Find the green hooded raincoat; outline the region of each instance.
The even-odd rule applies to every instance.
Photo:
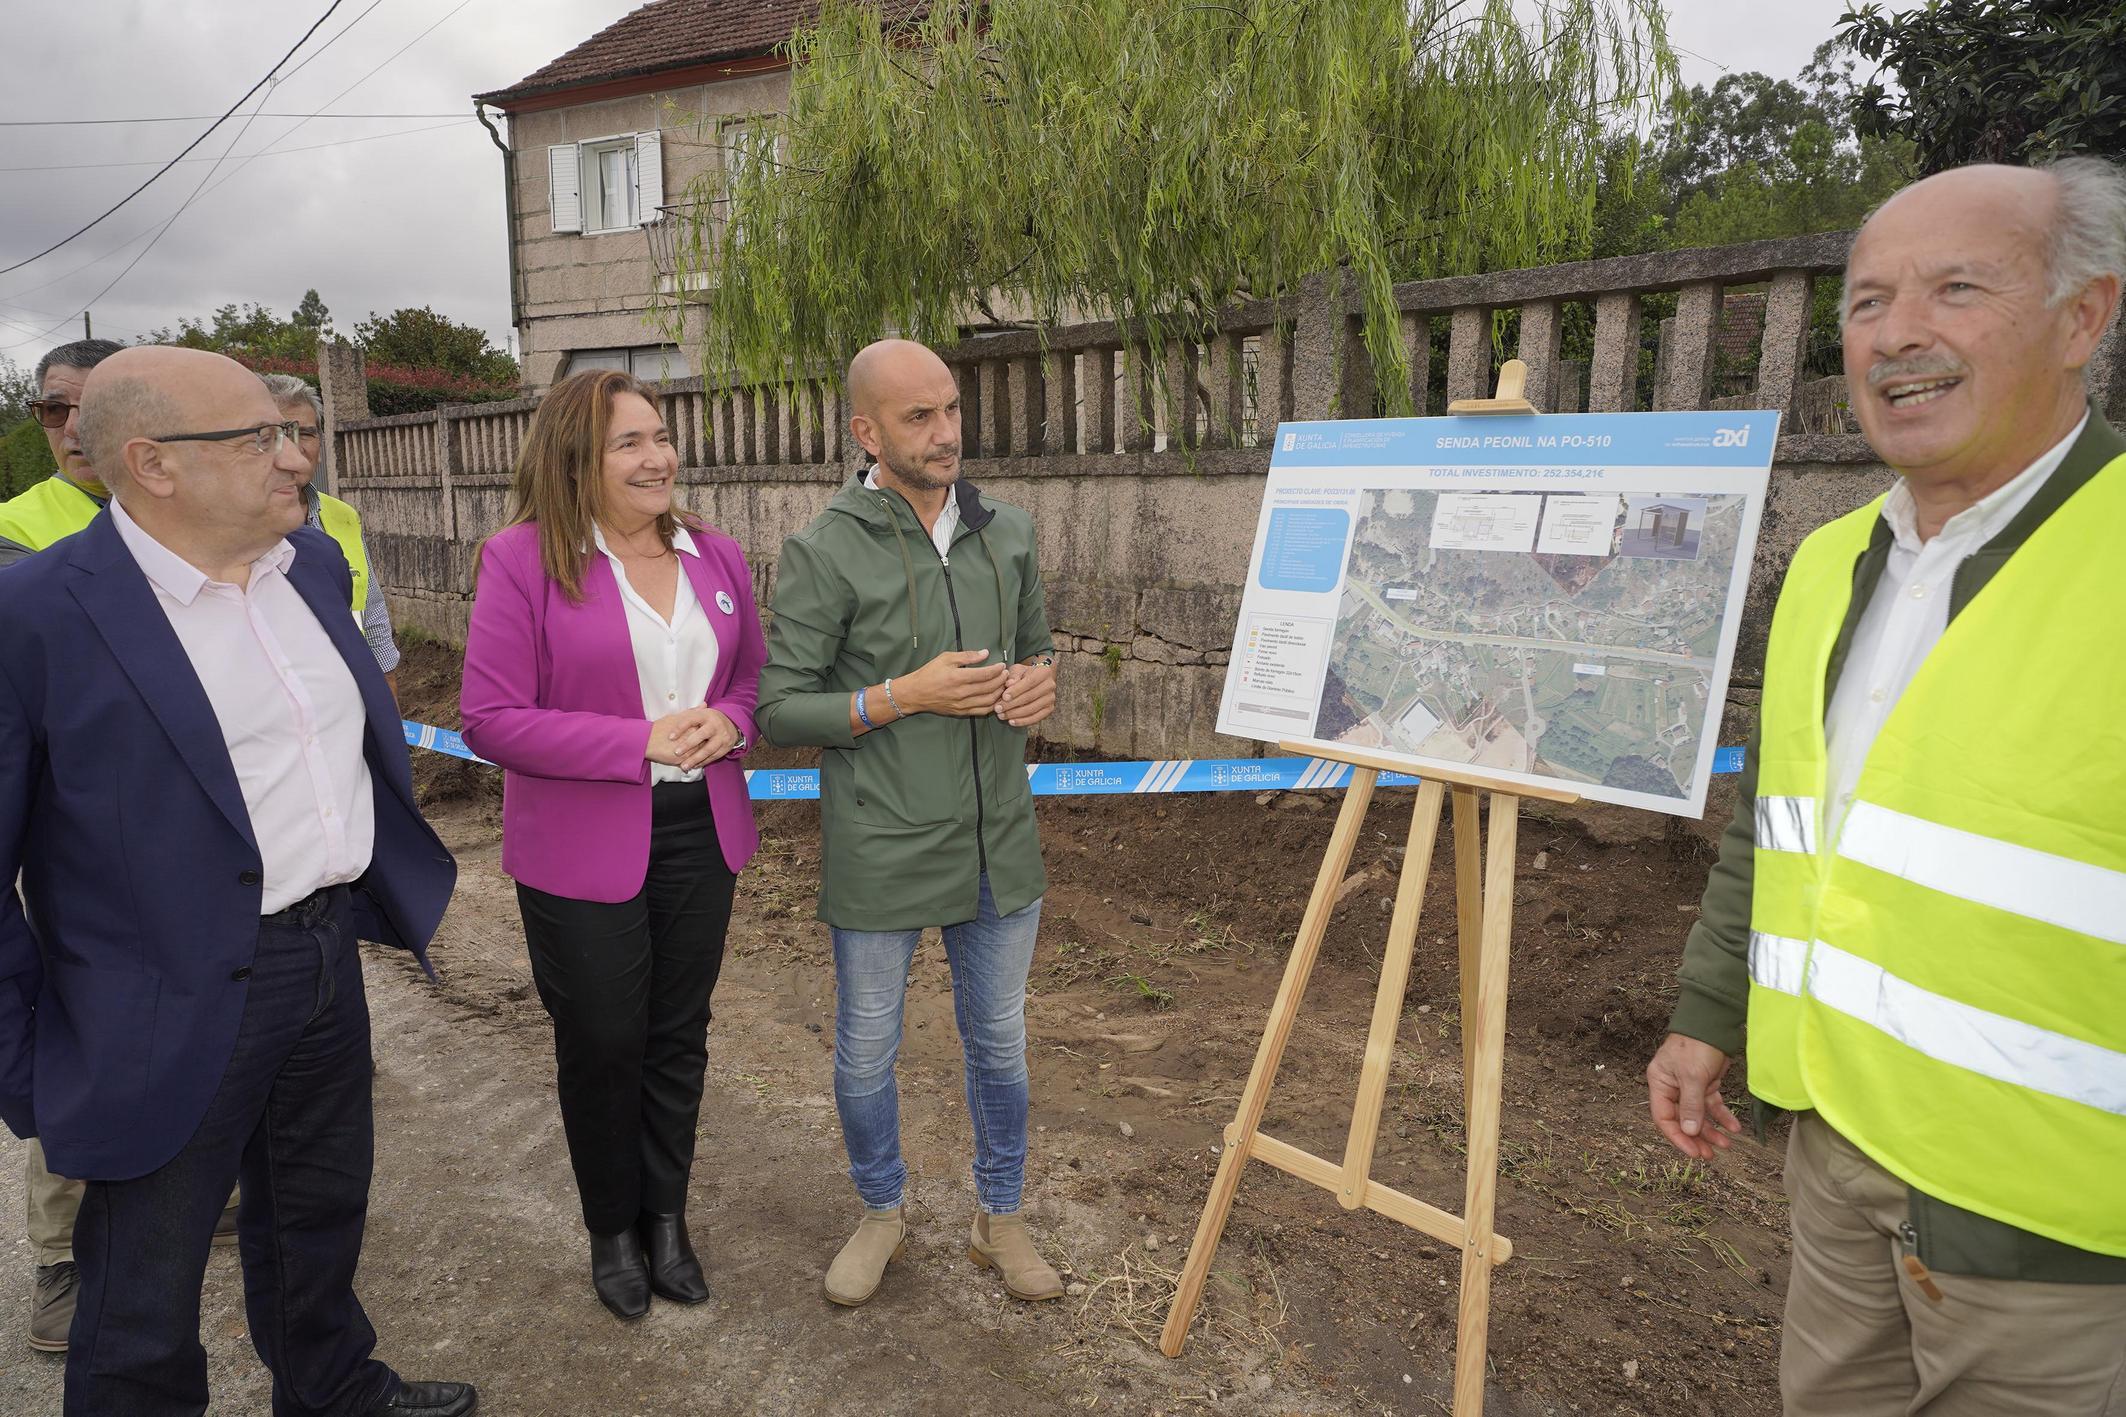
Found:
[[[915,714],[857,738],[850,732],[850,697],[857,689],[911,673],[950,649],[987,649],[990,663],[1009,664],[1052,651],[1031,518],[1018,507],[985,502],[969,482],[954,484],[961,518],[947,557],[941,557],[907,501],[895,491],[866,489],[859,473],[809,526],[786,541],[776,570],[767,666],[762,676],[757,717],[763,737],[776,745],[821,747],[822,887],[817,916],[834,927],[857,930],[901,930],[966,922],[977,914],[980,873],[987,870],[997,911],[1008,914],[1036,901],[1047,888],[1025,767],[1027,733],[996,718]]]

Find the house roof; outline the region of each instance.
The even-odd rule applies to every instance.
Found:
[[[515,84],[475,96],[477,101],[508,107],[511,101],[724,61],[770,56],[799,26],[816,20],[821,0],[651,0]],[[924,10],[923,0],[876,0],[887,22],[896,23]]]

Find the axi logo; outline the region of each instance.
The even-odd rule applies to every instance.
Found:
[[[1713,447],[1747,447],[1750,429],[1747,425],[1739,428],[1723,428],[1715,430],[1712,441]]]
[[[1287,451],[1294,451],[1296,443],[1296,433],[1288,432],[1284,434],[1280,450]]]

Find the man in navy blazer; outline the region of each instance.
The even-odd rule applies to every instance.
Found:
[[[273,1413],[460,1416],[477,1402],[469,1385],[408,1383],[371,1356],[376,1337],[353,1292],[373,1154],[369,1024],[356,941],[364,937],[424,954],[454,888],[455,862],[417,810],[394,703],[349,611],[350,571],[332,541],[302,524],[306,465],[261,381],[233,361],[200,351],[138,347],[110,357],[82,392],[82,431],[115,498],[87,529],[16,565],[0,582],[0,878],[20,884],[0,897],[0,1116],[18,1136],[39,1135],[53,1171],[89,1182],[75,1234],[81,1289],[68,1351],[66,1414],[200,1414],[208,1398],[198,1299],[216,1216],[241,1175],[239,1227],[250,1334],[274,1377]]]

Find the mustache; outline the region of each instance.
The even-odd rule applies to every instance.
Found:
[[[1968,367],[1960,360],[1950,355],[1936,353],[1884,360],[1870,368],[1867,374],[1867,383],[1871,389],[1879,390],[1891,381],[1945,377],[1962,377],[1968,373]]]

